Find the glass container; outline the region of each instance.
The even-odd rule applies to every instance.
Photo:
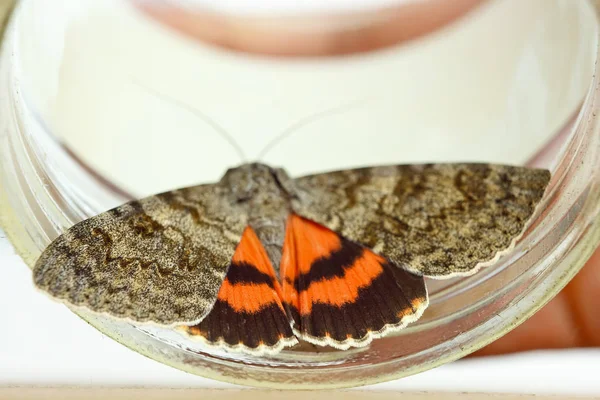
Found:
[[[127,2],[114,0],[20,0],[4,36],[0,63],[0,214],[2,226],[22,258],[31,266],[48,243],[73,224],[126,201],[165,190],[217,180],[227,167],[260,157],[262,162],[285,167],[291,175],[366,165],[442,161],[483,161],[546,167],[554,174],[533,222],[515,248],[493,265],[468,278],[429,282],[430,306],[421,319],[397,334],[373,342],[366,348],[340,351],[301,346],[265,358],[206,348],[166,329],[142,327],[80,311],[74,311],[100,331],[143,355],[192,373],[233,383],[280,388],[326,388],[358,386],[411,375],[465,356],[515,328],[551,299],[580,269],[600,240],[599,208],[600,133],[597,116],[598,100],[598,24],[594,2],[487,0],[442,28],[400,43],[384,41],[378,48],[340,54],[305,54],[299,57],[241,52],[214,42],[193,40]],[[316,28],[306,20],[327,21],[328,10],[287,23],[299,34],[310,35]],[[368,6],[378,18],[368,23],[390,23],[381,16],[401,15],[400,1]],[[365,22],[352,10],[326,27],[339,30]],[[272,15],[245,17],[281,21]],[[509,18],[514,27],[507,31],[504,24]]]

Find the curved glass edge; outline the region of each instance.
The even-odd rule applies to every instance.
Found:
[[[295,379],[291,370],[278,370],[266,367],[253,367],[245,370],[241,377],[238,370],[230,368],[229,361],[216,366],[214,358],[205,364],[193,365],[180,351],[176,352],[164,343],[144,343],[144,347],[139,346],[142,333],[133,327],[74,310],[79,315],[101,331],[124,345],[153,359],[183,370],[217,380],[250,386],[291,389],[319,389],[357,386],[381,382],[421,372],[462,357],[484,346],[513,329],[532,315],[558,293],[579,270],[591,254],[600,240],[600,222],[597,217],[598,211],[598,176],[581,199],[583,205],[574,212],[570,225],[577,219],[585,219],[577,222],[580,228],[573,247],[559,249],[564,253],[551,271],[544,270],[536,277],[534,289],[514,302],[501,317],[501,322],[491,319],[470,332],[463,344],[453,343],[453,351],[448,351],[447,347],[429,349],[428,356],[437,351],[439,356],[428,362],[421,363],[414,355],[412,366],[390,372],[394,367],[394,361],[375,365],[365,365],[350,373],[347,368],[328,372],[328,382],[321,382],[323,372],[318,370],[304,371]],[[18,252],[31,267],[40,252],[39,245],[35,243],[23,224],[16,218],[16,214],[10,206],[0,178],[0,222]],[[598,131],[595,113],[598,88],[597,76],[586,101],[589,106],[580,114],[579,123],[581,129]],[[598,142],[584,144],[589,152],[598,148]],[[309,388],[303,381],[312,376],[317,383],[311,383]],[[369,378],[361,378],[360,373],[369,368]],[[597,161],[597,154],[591,153],[592,161]],[[476,336],[482,340],[468,341]],[[269,375],[272,380],[264,380]],[[9,173],[6,169],[0,173]],[[0,165],[0,170],[7,165]]]
[[[377,366],[381,373],[371,374],[371,378],[347,380],[329,375],[329,382],[307,385],[303,382],[273,379],[269,381],[264,380],[264,374],[278,375],[278,371],[271,369],[246,371],[245,377],[227,369],[216,369],[214,365],[194,366],[186,363],[179,353],[173,352],[171,348],[161,343],[157,346],[139,346],[142,341],[136,340],[145,335],[132,326],[119,325],[119,330],[115,329],[115,325],[108,320],[74,310],[82,318],[108,336],[127,347],[148,357],[184,371],[220,381],[251,386],[284,389],[329,389],[361,386],[383,382],[419,373],[461,358],[492,342],[512,330],[525,321],[552,299],[577,273],[600,243],[600,219],[595,218],[586,230],[586,235],[561,261],[561,267],[555,270],[536,285],[534,291],[511,307],[512,315],[499,318],[506,321],[499,330],[497,321],[491,320],[478,329],[477,335],[486,339],[467,346],[456,346],[457,351],[445,354],[429,363],[415,363],[414,367],[390,373],[384,371],[390,368],[389,364]],[[8,219],[14,220],[15,216],[9,208],[1,207],[0,212],[2,227],[9,227],[5,231],[9,238],[14,239],[26,237],[23,231],[15,229],[19,224],[6,223]],[[23,240],[11,240],[16,250],[27,261],[35,260],[37,252]],[[310,371],[314,375],[323,373],[318,371]],[[588,208],[596,208],[592,204],[588,204]],[[306,379],[305,371],[300,375]],[[485,332],[493,332],[486,336]]]

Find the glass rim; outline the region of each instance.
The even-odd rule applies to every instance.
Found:
[[[471,330],[479,332],[476,338],[466,342],[452,351],[443,352],[448,343],[444,342],[420,352],[406,357],[405,361],[417,361],[406,368],[389,373],[385,368],[397,364],[398,360],[389,359],[375,365],[369,364],[327,368],[326,365],[307,365],[305,361],[295,362],[285,361],[278,365],[278,369],[268,362],[252,364],[252,360],[233,360],[214,353],[199,366],[182,362],[191,352],[183,348],[174,360],[164,342],[143,348],[135,340],[147,334],[134,327],[122,326],[115,330],[111,322],[85,312],[74,311],[100,330],[114,339],[150,357],[184,370],[219,380],[235,383],[283,388],[307,388],[299,381],[309,376],[317,380],[326,370],[341,378],[335,383],[311,382],[317,388],[346,387],[376,383],[419,372],[459,358],[491,342],[525,320],[552,298],[574,275],[600,240],[600,227],[593,201],[598,194],[598,178],[596,173],[594,185],[574,199],[566,206],[567,211],[575,210],[573,218],[588,216],[577,235],[570,238],[572,245],[566,255],[562,254],[561,262],[564,268],[550,271],[542,269],[532,276],[517,275],[512,277],[511,286],[506,286],[503,293],[493,294],[497,299],[524,282],[536,282],[530,292],[521,295],[514,304],[509,320],[499,323],[489,320]],[[544,226],[544,215],[560,205],[557,200],[568,181],[577,171],[577,156],[593,150],[587,142],[592,134],[598,136],[598,124],[594,111],[597,104],[599,78],[597,74],[599,69],[596,63],[594,77],[579,113],[573,122],[573,131],[567,146],[564,146],[555,166],[550,186],[535,217],[512,258],[508,260],[510,266],[529,254],[524,248],[533,234],[551,235],[551,229]],[[66,157],[85,170],[85,165],[46,129],[42,130],[48,136],[44,140],[54,140]],[[554,241],[538,237],[535,245],[542,246]],[[468,313],[486,304],[473,304],[463,312]],[[230,375],[244,366],[245,377]],[[33,118],[44,128],[44,122],[38,114],[33,113]],[[369,370],[369,378],[360,378],[358,372]],[[117,336],[118,329],[122,329],[131,336]],[[21,107],[28,107],[26,98],[22,97]],[[421,327],[412,331],[417,335],[425,328]],[[259,379],[270,376],[275,376],[273,381]],[[299,364],[306,368],[298,373]],[[553,254],[545,254],[543,258],[548,259]],[[436,354],[432,359],[426,359],[430,354]],[[497,273],[490,269],[486,274]],[[346,373],[350,379],[342,379]],[[105,185],[102,181],[98,179],[98,184]],[[303,358],[300,353],[293,356]],[[489,297],[486,302],[494,301]]]

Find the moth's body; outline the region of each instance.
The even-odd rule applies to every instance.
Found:
[[[283,170],[252,162],[227,171],[219,182],[176,190],[128,203],[79,223],[57,238],[42,254],[33,271],[35,285],[68,304],[136,322],[175,327],[210,344],[258,354],[275,353],[302,340],[343,349],[362,346],[419,318],[429,303],[424,277],[443,278],[468,275],[491,263],[512,246],[528,224],[551,178],[546,170],[487,164],[434,164],[370,167],[292,178]]]
[[[247,223],[257,235],[265,249],[273,266],[278,269],[282,253],[287,219],[292,211],[291,199],[297,196],[292,180],[283,169],[274,168],[258,163],[250,163],[228,170],[218,184],[231,189],[231,202],[241,209],[246,214],[248,219]]]

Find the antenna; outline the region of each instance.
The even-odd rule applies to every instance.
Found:
[[[259,160],[266,156],[269,151],[282,141],[290,136],[302,128],[315,122],[324,117],[347,111],[351,108],[360,104],[364,103],[365,99],[360,99],[348,103],[327,109],[302,118],[289,126],[273,139],[262,149],[257,158]],[[189,105],[168,96],[142,84],[131,78],[132,82],[152,94],[158,97],[184,109],[201,119],[223,137],[237,152],[242,162],[246,162],[247,158],[243,150],[231,135],[213,119],[199,110],[195,109]]]
[[[168,96],[140,83],[131,77],[131,82],[147,91],[157,97],[167,101],[191,113],[199,118],[212,128],[234,148],[243,163],[248,159],[247,158],[243,150],[231,135],[225,129],[209,116],[185,103]]]
[[[315,122],[324,117],[334,115],[346,111],[354,106],[364,102],[364,98],[342,105],[314,113],[297,121],[284,130],[277,136],[273,139],[262,149],[257,158],[260,160],[274,147],[282,141],[287,138],[300,129]]]

